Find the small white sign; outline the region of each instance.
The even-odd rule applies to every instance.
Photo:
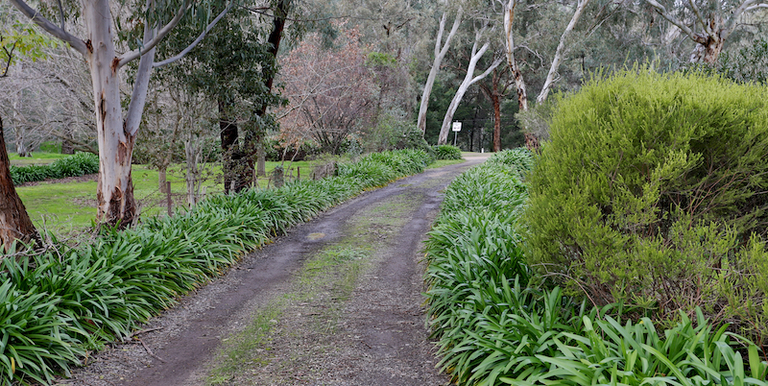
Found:
[[[452,131],[457,132],[461,131],[462,123],[460,122],[453,122],[452,127]]]

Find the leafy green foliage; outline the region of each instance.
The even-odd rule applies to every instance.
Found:
[[[436,160],[457,160],[462,158],[461,153],[461,149],[455,146],[449,145],[434,145],[433,149],[436,155]]]
[[[717,323],[733,321],[733,328],[765,344],[768,334],[768,300],[766,294],[768,278],[767,253],[763,240],[767,233],[768,211],[768,108],[765,103],[765,88],[757,85],[739,85],[724,79],[695,73],[661,75],[645,70],[633,70],[589,82],[579,93],[559,101],[551,126],[551,142],[546,144],[530,177],[530,205],[526,213],[527,241],[531,251],[530,263],[576,292],[585,294],[597,304],[618,303],[671,325],[684,312],[690,316],[698,305]]]
[[[458,385],[687,385],[738,384],[768,385],[765,381],[768,364],[762,360],[756,346],[721,327],[715,330],[699,309],[694,322],[682,312],[679,322],[659,334],[650,318],[643,318],[636,323],[629,321],[624,324],[607,315],[612,312],[622,314],[615,304],[600,309],[587,306],[586,302],[576,303],[559,288],[548,290],[526,287],[534,282],[522,255],[519,219],[528,192],[519,180],[531,169],[532,157],[525,149],[497,153],[484,164],[460,176],[449,186],[439,219],[427,242],[427,270],[429,323],[438,342],[442,358],[440,366],[449,372]]]
[[[768,40],[761,38],[750,45],[739,50],[738,54],[729,54],[724,52],[721,56],[719,60],[718,70],[728,78],[740,82],[753,82],[765,85],[768,72]]]
[[[0,29],[0,78],[7,76],[9,68],[22,57],[29,58],[34,61],[46,57],[45,48],[56,48],[60,44],[57,40],[49,38],[47,35],[40,35],[31,23],[26,24],[15,22],[12,27],[5,30]]]
[[[105,341],[120,339],[153,315],[174,304],[177,298],[223,272],[244,254],[266,243],[272,235],[282,234],[291,226],[314,217],[320,212],[367,189],[406,175],[423,171],[430,158],[425,152],[409,150],[364,156],[359,164],[342,166],[342,175],[321,180],[288,183],[282,189],[246,191],[240,194],[214,196],[185,213],[179,213],[172,217],[152,218],[135,228],[122,232],[107,229],[93,244],[77,248],[63,248],[28,257],[25,261],[6,256],[1,263],[6,279],[0,291],[0,386],[10,385],[12,381],[32,380],[45,384],[49,384],[56,369],[68,370],[87,349],[99,348]]]
[[[27,182],[42,181],[48,179],[62,178],[80,176],[99,172],[99,163],[98,156],[90,153],[78,153],[72,156],[57,160],[50,164],[46,165],[10,166],[11,175],[15,186]]]

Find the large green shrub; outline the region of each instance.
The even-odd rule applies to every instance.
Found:
[[[761,358],[756,346],[736,335],[726,332],[724,327],[716,328],[698,311],[693,319],[681,314],[679,322],[664,331],[657,331],[652,320],[645,318],[624,323],[605,314],[621,308],[611,305],[601,309],[577,302],[557,288],[548,291],[533,287],[526,288],[531,274],[523,259],[518,219],[526,197],[526,187],[520,182],[533,163],[530,153],[522,148],[496,154],[484,164],[461,175],[448,187],[440,215],[427,243],[427,269],[429,325],[438,341],[441,368],[449,372],[457,385],[682,385],[743,384],[764,385],[768,366]],[[743,353],[737,349],[748,347]]]
[[[454,146],[450,145],[434,145],[433,148],[437,160],[458,160],[462,159],[461,151],[459,147]]]
[[[529,229],[530,262],[553,278],[584,294],[596,305],[616,302],[664,321],[678,319],[680,309],[690,315],[698,304],[717,322],[730,321],[763,343],[768,337],[768,257],[763,240],[768,229],[768,109],[765,102],[766,88],[754,85],[739,85],[723,79],[694,73],[661,75],[645,70],[633,70],[588,82],[578,93],[558,102],[551,128],[551,141],[545,145],[530,177],[530,201],[526,216]]]

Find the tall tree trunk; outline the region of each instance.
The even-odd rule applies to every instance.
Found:
[[[478,31],[476,35],[475,43],[473,45],[471,58],[468,66],[466,75],[450,104],[444,118],[438,140],[438,145],[443,145],[447,143],[447,138],[452,124],[453,116],[464,95],[470,86],[478,81],[483,79],[501,63],[500,59],[495,61],[484,73],[473,78],[476,65],[479,60],[490,46],[487,42],[477,51],[477,46],[482,36],[482,31]]]
[[[15,189],[10,172],[10,162],[5,143],[2,119],[0,116],[0,241],[3,247],[4,253],[10,253],[13,241],[18,240],[25,242],[36,241],[38,245],[41,245],[41,239]]]
[[[251,182],[255,181],[253,173],[256,172],[258,176],[266,175],[265,166],[265,155],[263,151],[263,141],[265,130],[263,127],[256,127],[254,132],[244,136],[244,141],[242,155],[245,167],[239,176],[238,191],[247,187]],[[277,64],[277,55],[279,51],[288,14],[291,9],[293,0],[279,0],[274,11],[273,22],[273,26],[267,41],[270,45],[268,52],[271,63],[262,65],[267,92],[271,92],[273,87]],[[269,104],[264,102],[257,111],[258,118],[265,117]]]
[[[423,137],[426,130],[426,115],[428,108],[429,100],[434,83],[442,62],[450,46],[450,42],[456,33],[459,27],[462,15],[462,9],[460,6],[453,25],[444,43],[442,41],[447,16],[447,12],[443,13],[440,23],[434,51],[435,57],[426,82],[424,88],[420,103],[420,107],[417,124],[418,129],[422,132]]]
[[[584,10],[588,4],[590,0],[579,0],[573,15],[569,23],[561,36],[560,40],[552,61],[550,69],[548,73],[541,91],[537,97],[537,103],[542,103],[547,97],[550,89],[555,80],[555,74],[557,73],[563,55],[565,54],[567,38],[570,33],[574,28]]]
[[[528,111],[527,88],[518,64],[516,61],[514,54],[515,47],[512,26],[514,21],[515,9],[517,2],[514,0],[509,0],[505,7],[504,19],[505,37],[505,46],[506,50],[507,64],[511,71],[515,82],[519,107],[519,111]]]
[[[119,73],[117,67],[114,37],[109,2],[104,0],[85,0],[84,14],[89,36],[89,55],[87,59],[90,69],[94,98],[100,164],[97,195],[98,209],[98,221],[111,225],[129,226],[134,220],[136,215],[136,206],[131,175],[131,162],[136,136],[124,122],[121,104]]]

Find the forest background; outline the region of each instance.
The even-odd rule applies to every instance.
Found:
[[[215,181],[226,191],[240,191],[264,173],[265,159],[297,161],[320,154],[349,155],[406,147],[453,142],[468,151],[496,151],[546,139],[547,118],[552,108],[552,92],[571,92],[592,75],[644,63],[661,72],[687,70],[704,65],[743,81],[762,81],[766,61],[764,31],[768,5],[755,0],[667,2],[660,1],[418,0],[324,0],[114,2],[103,1],[27,3],[13,0],[0,2],[0,109],[8,150],[24,157],[41,148],[69,154],[79,151],[100,154],[99,222],[133,222],[130,164],[141,163],[158,171],[158,190],[164,189],[168,169],[186,179],[188,203],[196,203],[202,182],[217,173],[205,173],[204,165],[222,164]],[[100,118],[96,76],[99,72],[88,55],[91,39],[82,40],[74,36],[92,36],[98,24],[114,25],[115,90],[105,101],[127,111],[116,118]],[[112,19],[82,23],[97,2],[109,7]],[[126,136],[127,150],[105,142],[104,129]],[[451,122],[463,122],[462,132],[449,139]],[[120,166],[104,161],[113,157],[123,160]]]

